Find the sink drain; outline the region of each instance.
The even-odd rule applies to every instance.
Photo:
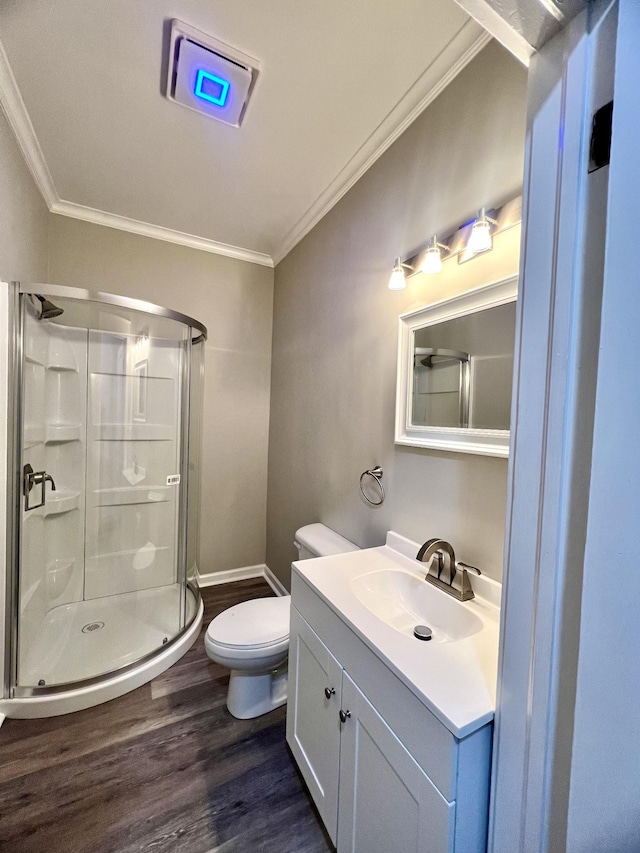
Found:
[[[88,623],[81,629],[83,633],[91,633],[102,629],[105,625],[105,623],[101,621],[93,622]]]
[[[416,638],[423,641],[428,641],[432,639],[432,630],[430,627],[423,625],[417,625],[414,629],[413,633]]]

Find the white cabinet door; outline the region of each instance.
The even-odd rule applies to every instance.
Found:
[[[340,720],[339,715],[341,695],[342,668],[326,647],[293,607],[291,612],[287,722],[287,740],[332,841],[336,844],[340,745]]]
[[[404,853],[449,853],[453,851],[455,804],[447,802],[351,679],[343,672],[341,711],[350,713],[342,725],[340,764],[338,853],[390,853],[395,850]]]

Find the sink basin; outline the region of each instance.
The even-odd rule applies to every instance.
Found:
[[[294,563],[292,574],[292,619],[295,610],[315,628],[322,629],[330,652],[339,658],[338,650],[348,631],[352,630],[362,644],[362,661],[371,653],[381,660],[457,738],[463,738],[492,719],[495,711],[501,587],[485,574],[471,579],[477,597],[469,602],[460,602],[425,581],[426,566],[414,559],[420,545],[390,531],[386,545]],[[413,629],[420,624],[430,626],[433,638],[430,642],[414,638]]]
[[[432,629],[432,641],[415,641],[425,646],[431,643],[449,643],[464,639],[480,631],[483,626],[481,619],[470,610],[468,605],[460,603],[424,580],[424,576],[400,569],[370,571],[352,578],[350,582],[351,591],[363,606],[384,623],[402,634],[413,637],[414,628],[418,625],[426,625]]]

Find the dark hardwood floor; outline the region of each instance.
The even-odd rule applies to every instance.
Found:
[[[206,658],[203,644],[203,632],[190,651],[168,671],[133,692],[92,709],[44,720],[6,720],[0,729],[0,852],[5,853],[186,853],[323,853],[334,850],[322,827],[285,742],[285,707],[253,720],[241,721],[232,717],[224,706],[229,673]],[[251,580],[204,589],[205,625],[224,608],[247,598],[272,594],[264,580]]]

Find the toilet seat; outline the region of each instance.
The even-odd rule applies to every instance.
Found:
[[[290,608],[290,595],[256,599],[243,602],[228,609],[214,618],[209,625],[205,637],[205,645],[230,652],[255,652],[259,657],[261,652],[270,654],[282,647],[287,648],[289,640]]]

